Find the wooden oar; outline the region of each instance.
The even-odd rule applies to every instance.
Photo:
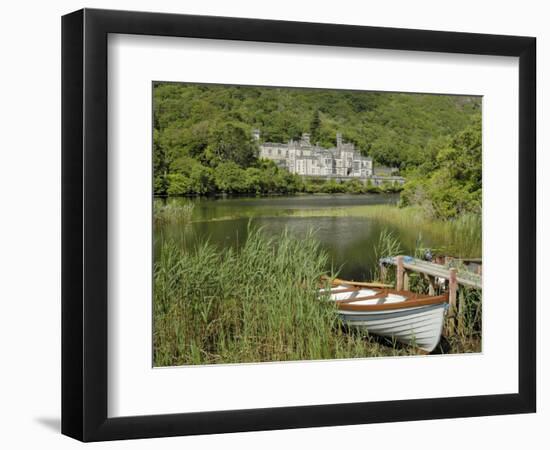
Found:
[[[331,295],[345,293],[356,292],[360,291],[360,288],[358,287],[352,287],[344,289],[340,289],[333,291],[332,292],[332,288],[327,289],[329,290],[324,290],[323,294],[326,293],[330,293]]]
[[[341,304],[353,303],[354,302],[364,300],[372,300],[386,297],[388,296],[387,292],[381,292],[374,295],[353,297],[347,299],[341,300],[336,300],[336,303]]]
[[[391,288],[394,286],[392,285],[375,282],[359,282],[344,280],[336,278],[333,281],[335,284],[340,285],[342,284],[347,285],[364,287],[381,288]]]

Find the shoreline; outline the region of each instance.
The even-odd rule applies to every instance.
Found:
[[[321,196],[351,196],[355,197],[371,195],[375,196],[384,195],[400,195],[400,192],[390,192],[374,191],[372,192],[337,192],[333,193],[323,192],[292,192],[278,193],[280,192],[251,194],[252,193],[223,193],[197,194],[180,194],[176,195],[158,194],[153,194],[153,199],[161,199],[184,198],[194,199],[201,198],[263,198],[278,197]]]

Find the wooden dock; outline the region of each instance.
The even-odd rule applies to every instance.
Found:
[[[458,286],[461,285],[482,290],[482,275],[467,271],[458,271],[456,268],[430,262],[408,256],[395,256],[397,257],[382,258],[379,263],[383,280],[387,266],[396,266],[396,290],[408,290],[409,286],[409,277],[408,272],[415,272],[420,274],[429,282],[429,294],[434,296],[437,279],[447,280],[448,285],[450,312],[451,316],[455,314],[457,307],[457,298]],[[462,306],[463,305],[459,305],[459,313]]]

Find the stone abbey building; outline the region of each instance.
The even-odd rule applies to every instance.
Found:
[[[373,176],[373,163],[372,158],[363,156],[355,149],[354,143],[344,143],[341,133],[337,133],[336,139],[337,143],[336,147],[327,149],[310,143],[310,137],[309,133],[303,133],[299,141],[292,140],[287,143],[261,143],[259,157],[274,161],[278,166],[286,169],[291,173],[308,176],[347,178],[360,178],[365,179]],[[260,137],[260,130],[254,130],[253,134],[255,139],[259,141]]]

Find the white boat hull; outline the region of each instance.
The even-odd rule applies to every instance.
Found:
[[[444,323],[444,318],[447,308],[446,302],[432,305],[381,311],[361,311],[339,310],[339,314],[343,322],[349,326],[365,328],[370,333],[394,339],[405,344],[414,345],[428,352],[432,351],[438,346]]]

